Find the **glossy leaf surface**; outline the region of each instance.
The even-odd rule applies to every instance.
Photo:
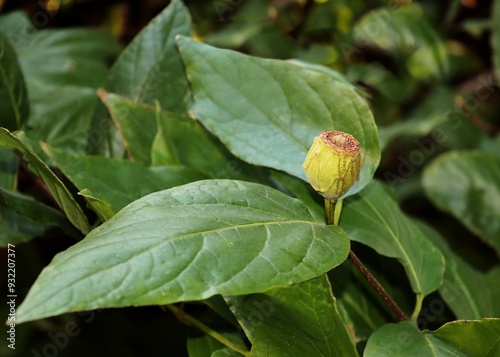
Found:
[[[404,267],[414,292],[425,295],[437,289],[442,283],[445,266],[443,256],[439,250],[400,209],[383,184],[375,180],[356,196],[345,200],[341,218],[340,225],[346,232],[350,239],[368,245],[380,254],[398,259]]]
[[[114,212],[117,212],[131,202],[150,193],[206,178],[206,176],[194,170],[179,166],[166,166],[151,168],[128,161],[96,156],[76,156],[45,146],[43,147],[53,161],[74,184],[80,190],[89,189],[95,198],[106,201]]]
[[[273,289],[265,293],[252,295],[240,299],[240,308],[252,331],[252,356],[354,356],[358,355],[346,325],[341,317],[327,277],[324,275],[315,279],[284,288]],[[232,309],[236,308],[234,303]]]
[[[500,255],[500,157],[487,153],[468,151],[470,152],[451,152],[441,156],[425,169],[423,179],[423,185],[428,198],[440,209],[451,214],[461,222],[472,232],[480,237]]]
[[[350,194],[357,192],[369,182],[378,164],[380,156],[379,142],[373,117],[366,103],[352,86],[337,73],[319,66],[306,65],[301,63],[263,59],[244,55],[236,52],[214,48],[185,37],[179,37],[178,44],[193,91],[195,103],[192,113],[238,157],[252,164],[265,166],[284,171],[305,180],[305,175],[301,166],[315,137],[327,130],[340,130],[353,135],[360,143],[363,159],[363,165],[359,182],[350,189]]]
[[[368,341],[364,354],[365,357],[386,356],[392,356],[417,357],[421,356],[452,357],[494,357],[500,353],[500,344],[498,338],[500,334],[500,319],[485,319],[481,320],[454,321],[446,324],[439,329],[432,332],[427,330],[420,332],[415,326],[408,322],[402,322],[398,324],[390,324],[386,325],[373,334]]]
[[[496,302],[500,301],[500,285],[496,283],[500,275],[500,267],[498,266],[487,272],[480,271],[462,258],[455,252],[451,248],[440,234],[431,228],[419,222],[416,222],[421,230],[442,251],[446,261],[446,267],[443,284],[439,289],[440,295],[458,319],[481,319],[487,317],[493,317],[500,316],[500,305]]]
[[[302,203],[266,186],[229,180],[209,180],[198,182],[151,194],[132,203],[90,233],[85,239],[56,256],[40,275],[17,312],[17,321],[22,322],[72,311],[109,307],[152,305],[205,299],[216,294],[239,295],[260,292],[276,286],[286,286],[308,280],[323,274],[346,259],[350,243],[341,228],[326,225],[316,222]]]
[[[0,126],[12,131],[22,128],[24,124],[27,120],[29,115],[29,107],[28,96],[23,74],[19,65],[16,53],[9,40],[0,34],[0,114],[1,112]]]

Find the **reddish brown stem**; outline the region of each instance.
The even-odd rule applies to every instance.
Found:
[[[354,253],[351,249],[348,258],[353,264],[360,272],[369,284],[374,288],[377,293],[384,301],[397,318],[400,321],[404,321],[409,319],[406,315],[397,304],[380,283],[370,272]]]

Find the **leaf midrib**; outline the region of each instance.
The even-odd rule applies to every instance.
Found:
[[[67,291],[74,285],[90,278],[98,275],[108,270],[116,268],[118,266],[125,264],[131,260],[141,255],[149,253],[152,250],[156,249],[165,244],[172,242],[173,239],[168,239],[139,252],[118,263],[107,267],[96,272],[91,272],[87,275],[79,278],[79,279],[68,284],[64,284],[64,288],[56,291],[52,294],[45,298],[45,301],[49,301],[63,291]],[[267,225],[301,223],[306,223],[312,226],[319,226],[326,227],[325,225],[314,222],[304,221],[278,221],[280,222],[253,223],[245,225],[227,227],[217,230],[210,230],[203,233],[209,233],[239,228],[262,225],[267,226]],[[68,260],[73,259],[75,255],[72,255],[61,261],[58,261],[57,264],[52,265],[51,268],[57,275],[57,267]],[[199,232],[187,234],[172,238],[175,239],[183,239],[201,234]],[[77,251],[77,255],[97,248],[101,249],[104,245],[100,245],[97,247],[95,246],[90,249],[82,250]],[[76,270],[82,271],[81,267],[70,269],[66,268],[65,272]],[[264,247],[269,243],[267,238]],[[49,277],[45,277],[45,279],[50,279],[50,274]],[[226,283],[225,282],[217,285],[218,286]],[[137,238],[137,239],[144,240],[144,238]],[[175,278],[169,281],[175,281]],[[313,242],[313,238],[309,245]],[[113,242],[113,244],[117,244],[117,242]]]
[[[205,231],[192,232],[168,238],[166,240],[147,248],[146,250],[155,249],[163,244],[167,244],[173,240],[185,239],[190,237],[207,233],[208,234],[228,230],[246,228],[254,226],[260,226],[266,227],[267,225],[286,224],[308,224],[316,226],[327,227],[326,225],[317,222],[297,220],[286,220],[284,221],[256,222],[235,226],[223,227]],[[99,250],[108,245],[112,245],[119,244],[118,240],[107,243],[102,243],[97,246],[93,246],[88,249],[80,250],[76,253],[80,254],[95,249],[99,249]],[[135,238],[127,238],[127,242],[141,240],[139,241],[151,240],[166,239],[161,237],[139,237]],[[74,255],[68,257],[64,260],[56,262],[59,264],[74,258]],[[139,254],[135,254],[126,259],[130,259]],[[111,234],[114,232],[112,231],[105,234]],[[127,227],[126,225],[119,228]],[[140,255],[145,251],[141,251]],[[106,239],[101,237],[101,240]]]
[[[409,257],[401,244],[401,243],[392,228],[385,219],[380,213],[377,209],[370,201],[365,199],[365,201],[379,218],[396,243],[399,249],[403,256],[402,258],[407,262],[407,266],[416,284],[417,284],[418,292],[423,293],[420,281],[414,268],[412,260]]]

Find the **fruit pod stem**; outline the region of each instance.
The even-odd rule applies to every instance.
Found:
[[[377,293],[383,300],[399,321],[404,321],[409,320],[407,316],[401,309],[380,283],[370,272],[354,253],[351,249],[348,258],[363,276],[367,281],[375,290]]]
[[[404,321],[409,320],[407,316],[397,304],[381,284],[358,258],[352,250],[350,250],[348,258],[354,266],[355,266],[365,279],[374,289],[383,300],[399,321]],[[342,200],[331,200],[325,199],[325,209],[327,224],[337,226],[339,221],[340,213],[342,205]]]

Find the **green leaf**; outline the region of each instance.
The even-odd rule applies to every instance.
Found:
[[[88,207],[92,209],[98,216],[101,222],[105,222],[115,215],[115,213],[108,202],[96,197],[89,189],[84,189],[78,193],[78,194],[84,197],[88,203]]]
[[[426,330],[420,332],[417,327],[409,322],[402,322],[398,324],[390,324],[386,325],[373,334],[368,341],[364,354],[365,357],[391,356],[418,357],[422,356],[451,357],[492,357],[500,355],[500,345],[498,337],[500,333],[500,319],[485,319],[477,321],[466,320],[450,322],[433,332]]]
[[[89,132],[93,110],[97,100],[97,96],[94,89],[86,87],[70,86],[61,86],[61,87],[39,96],[32,101],[32,114],[28,122],[30,129],[26,134],[32,140],[36,142],[42,141],[53,147],[79,154],[84,155],[87,149],[87,140],[90,136],[91,141],[100,135],[95,132]]]
[[[34,222],[30,219],[18,214],[4,206],[0,199],[0,247],[7,247],[9,243],[16,245],[28,241],[37,236],[43,235],[50,227],[47,225]]]
[[[121,49],[120,45],[110,34],[100,30],[90,29],[45,30],[35,33],[29,38],[29,43],[18,50],[19,60],[28,85],[30,98],[44,95],[50,90],[56,89],[61,86],[68,85],[82,86],[96,88],[102,85],[108,71],[108,61],[117,55]],[[40,61],[40,58],[45,58],[45,61]]]
[[[387,186],[375,180],[356,196],[345,200],[339,225],[344,229],[350,239],[364,244],[372,248],[382,255],[398,259],[404,267],[414,292],[425,296],[435,290],[442,284],[445,266],[443,256],[439,250],[419,229],[411,220],[402,213],[398,205],[387,191]]]
[[[403,80],[381,64],[377,62],[373,63],[369,63],[353,64],[348,67],[346,75],[351,82],[361,82],[366,84],[375,89],[385,97],[396,103],[400,103],[405,101],[412,96],[417,88],[417,82],[413,80]]]
[[[180,0],[174,0],[141,31],[121,54],[111,69],[106,83],[104,87],[107,91],[119,94],[137,101],[153,105],[158,101],[164,110],[182,114],[186,113],[190,100],[189,89],[182,62],[175,44],[175,36],[179,34],[190,36],[192,34],[190,13]],[[102,106],[97,106],[94,115],[94,128],[105,127],[109,119]],[[96,151],[112,154],[113,146],[109,146],[105,139],[94,145]],[[112,139],[116,140],[113,128],[102,133]]]
[[[500,135],[497,134],[496,136],[492,137],[487,136],[483,136],[479,146],[480,146],[481,151],[482,151],[500,156]]]
[[[77,156],[43,145],[44,150],[54,163],[73,183],[80,190],[89,189],[90,195],[95,199],[107,202],[113,211],[117,212],[133,201],[150,193],[195,181],[207,178],[206,176],[194,170],[179,166],[166,166],[151,168],[125,160],[121,160],[97,156]]]
[[[212,355],[212,353],[225,347],[224,345],[207,335],[201,335],[203,336],[191,337],[187,339],[187,348],[189,357],[208,357]]]
[[[166,124],[167,122],[163,120],[161,112],[157,108],[156,114],[156,118],[157,132],[153,141],[151,148],[151,165],[156,166],[169,165],[180,164],[180,159],[177,150],[171,140],[169,140],[169,131]]]
[[[43,180],[53,196],[55,200],[65,213],[71,223],[83,233],[86,234],[90,230],[87,219],[80,207],[66,187],[40,158],[19,139],[24,137],[24,133],[19,133],[15,136],[6,129],[0,128],[0,146],[14,148],[20,151],[25,159],[29,164],[30,170]]]
[[[488,273],[485,273],[473,267],[452,250],[440,234],[428,226],[415,220],[421,230],[442,251],[446,261],[446,268],[444,276],[444,281],[439,290],[440,295],[458,319],[479,319],[487,317],[491,317],[500,316],[500,305],[496,302],[500,301],[500,285],[494,282],[500,270],[499,266]]]
[[[307,183],[293,176],[278,171],[274,171],[272,174],[275,179],[288,190],[297,198],[303,202],[307,206],[311,213],[318,221],[322,222],[326,222],[324,206],[323,202],[323,198]],[[317,203],[319,199],[320,204]]]
[[[344,309],[348,316],[349,321],[351,325],[350,330],[352,330],[357,340],[367,340],[370,335],[381,326],[389,322],[387,315],[383,315],[387,307],[377,302],[382,300],[373,296],[373,290],[366,281],[353,266],[350,262],[346,262],[329,273],[330,279],[332,284],[333,292],[337,299],[337,303],[340,308]]]
[[[443,116],[438,114],[422,117],[413,117],[401,122],[394,123],[385,127],[379,128],[380,140],[382,148],[386,148],[388,143],[394,138],[409,137],[415,138],[416,137],[421,137],[426,135],[443,121]]]
[[[60,227],[69,235],[75,237],[81,237],[78,232],[61,212],[54,209],[35,200],[29,196],[14,192],[2,189],[0,189],[0,203],[4,205],[12,211],[41,225],[54,225]]]
[[[154,139],[157,132],[156,116],[156,112],[153,107],[113,93],[109,93],[103,90],[99,90],[99,97],[108,110],[122,138],[123,143],[128,154],[131,159],[139,163],[147,165],[151,165],[151,152]],[[178,122],[177,118],[181,118],[181,116],[170,113],[162,112],[162,116],[165,121],[171,121]]]
[[[496,74],[500,77],[500,17],[500,0],[494,0],[492,10],[492,20],[491,45],[493,49],[493,62]]]
[[[211,356],[212,357],[239,357],[243,356],[239,353],[233,350],[228,348],[224,348],[224,349],[219,350],[212,353]]]
[[[35,237],[43,234],[52,227],[48,224],[38,223],[15,211],[19,210],[21,214],[27,212],[24,208],[24,202],[17,202],[15,196],[13,206],[8,206],[1,193],[4,192],[11,197],[11,195],[18,195],[8,191],[14,191],[17,187],[17,176],[18,158],[11,148],[0,147],[0,247],[7,247],[8,243],[16,245],[20,243],[26,242]],[[47,206],[40,204],[41,211],[41,216],[44,216],[46,212],[44,210]],[[38,217],[38,211],[35,211],[35,217]]]
[[[348,192],[353,195],[369,182],[379,162],[380,151],[375,123],[367,105],[352,85],[346,83],[338,73],[322,67],[293,62],[263,59],[244,55],[236,52],[214,48],[180,36],[178,43],[194,94],[195,105],[191,112],[198,119],[227,146],[234,155],[250,163],[277,169],[307,180],[301,166],[314,139],[324,131],[335,129],[350,133],[360,141],[363,159],[360,181]]]
[[[216,294],[239,295],[261,292],[277,286],[285,286],[314,278],[330,270],[346,259],[350,243],[341,228],[317,223],[301,202],[263,185],[227,180],[206,180],[151,194],[132,203],[93,231],[83,240],[56,256],[40,275],[17,312],[18,323],[73,311],[110,307],[136,306],[169,304],[174,302],[205,299]]]
[[[17,49],[21,48],[31,41],[31,38],[36,30],[34,26],[31,22],[26,13],[22,11],[13,11],[0,16],[0,33],[11,41],[12,45]]]
[[[152,164],[151,157],[154,155],[158,161],[160,156],[168,156],[173,158],[181,164],[201,171],[213,178],[227,178],[248,179],[247,171],[256,172],[255,167],[249,169],[247,165],[234,157],[217,139],[208,132],[197,122],[190,118],[170,112],[157,113],[153,107],[110,93],[100,91],[100,97],[108,108],[119,130],[130,157],[137,162],[147,165]],[[168,154],[164,151],[167,146]]]
[[[421,7],[415,4],[378,9],[368,13],[358,22],[353,30],[353,37],[361,48],[368,44],[372,44],[395,55],[406,68],[415,78],[424,79],[431,77],[441,77],[447,74],[448,70],[447,55],[443,41],[425,16]]]
[[[0,126],[12,131],[22,128],[29,116],[29,106],[28,97],[23,75],[19,65],[16,53],[9,40],[0,34],[0,113],[2,113]]]
[[[112,132],[120,136],[120,146],[122,144],[128,155],[131,160],[148,165],[150,164],[150,160],[151,143],[154,137],[155,129],[152,119],[153,117],[153,107],[148,107],[130,99],[99,89],[98,94],[102,102],[106,107],[117,129],[117,133],[113,128]],[[97,111],[101,115],[105,115],[97,107],[93,117],[95,118]],[[99,145],[99,141],[95,141],[93,145]],[[103,126],[108,130],[108,125]],[[101,125],[107,122],[103,120]],[[105,135],[109,134],[104,131]]]
[[[285,356],[358,356],[354,343],[346,326],[340,315],[327,277],[324,275],[318,278],[284,288],[276,288],[261,294],[257,294],[233,299],[232,309],[240,309],[243,313],[243,318],[247,320],[253,335],[252,344],[252,356]]]
[[[203,41],[213,46],[236,49],[243,45],[246,41],[256,35],[264,29],[267,23],[264,19],[259,21],[252,21],[243,23],[241,22],[231,23],[225,26],[224,28],[217,32],[208,33],[203,36]]]
[[[189,337],[187,340],[187,346],[189,357],[199,357],[222,356],[230,356],[241,357],[241,354],[228,348],[224,345],[211,337],[206,335],[195,337]],[[224,333],[216,332],[223,336],[226,340],[230,341],[243,350],[244,352],[247,348],[242,338],[235,333]]]
[[[0,188],[2,188],[13,191],[17,189],[18,162],[18,158],[12,149],[8,148],[0,147]]]
[[[442,155],[425,168],[423,176],[423,185],[428,198],[440,209],[451,214],[472,232],[481,238],[488,244],[500,255],[500,204],[500,158],[496,155],[475,151],[467,152],[452,152]]]
[[[499,341],[500,331],[500,319],[496,318],[490,318],[477,321],[455,321],[446,324],[434,332],[424,331],[424,333],[430,339],[434,337],[444,341],[458,350],[465,353],[469,356],[496,356],[500,355],[500,345]]]
[[[437,85],[432,88],[425,99],[419,103],[411,113],[409,113],[405,120],[390,125],[386,127],[379,128],[381,146],[384,148],[391,139],[398,137],[403,144],[411,141],[415,144],[415,148],[422,152],[426,157],[430,157],[439,150],[443,150],[447,148],[464,148],[477,147],[482,136],[482,131],[469,120],[455,113],[456,108],[457,92],[451,88]],[[428,138],[416,139],[415,138],[426,136]]]
[[[180,0],[174,0],[146,27],[142,30],[122,53],[111,69],[105,87],[107,91],[117,93],[135,100],[153,105],[157,99],[163,109],[178,113],[186,113],[189,97],[189,89],[182,62],[175,44],[175,36],[180,34],[188,36],[192,35],[192,28],[191,18],[187,9]]]

